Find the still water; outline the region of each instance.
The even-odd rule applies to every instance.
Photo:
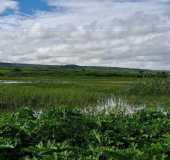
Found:
[[[17,81],[11,80],[0,80],[0,84],[15,84],[28,83],[33,83],[30,81],[19,81],[15,80]]]

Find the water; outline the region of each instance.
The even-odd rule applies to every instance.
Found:
[[[18,84],[29,83],[33,83],[30,81],[24,81],[10,80],[0,80],[0,84]]]
[[[40,80],[26,81],[22,80],[24,81],[18,80],[0,80],[0,84],[24,84],[28,83],[26,84],[30,83],[34,83],[34,84],[38,83],[53,84],[72,84],[74,83],[70,81],[66,81],[54,80]]]

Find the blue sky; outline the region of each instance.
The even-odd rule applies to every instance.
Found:
[[[48,4],[48,0],[10,0],[15,2],[18,3],[18,10],[20,14],[25,14],[32,15],[39,11],[44,12],[54,11],[54,10],[58,12],[62,12],[63,10],[62,6],[59,6],[55,5],[53,6],[50,4],[55,3],[53,4],[57,4],[59,1],[62,4],[70,1],[65,0],[51,0],[52,3],[50,3],[49,2]],[[146,2],[146,0],[110,0],[110,1],[114,2],[123,3],[133,3]],[[3,16],[10,15],[15,13],[14,10],[15,9],[8,8],[0,15]],[[148,2],[151,1],[155,1],[155,2],[167,4],[170,3],[170,0],[147,0]],[[77,0],[69,0],[71,1],[74,2],[72,1],[79,3]],[[97,0],[101,3],[103,3],[99,0]],[[79,0],[80,2],[83,0]],[[1,1],[5,1],[6,0],[3,0]],[[7,0],[6,1],[10,1],[9,0]],[[87,2],[88,4],[88,1]],[[49,1],[50,2],[50,0]]]
[[[55,8],[49,5],[48,4],[45,0],[20,0],[16,1],[18,0],[15,1],[18,2],[18,8],[19,8],[18,10],[20,14],[25,14],[32,15],[36,12],[40,11],[44,12],[51,11]],[[10,15],[14,14],[14,10],[10,9],[8,9],[2,14],[3,16]]]
[[[32,14],[36,11],[49,11],[53,8],[51,7],[43,0],[20,0],[20,5],[19,3],[20,7],[20,11],[27,14]]]
[[[170,70],[170,8],[169,4],[170,0],[0,0],[0,61],[8,62],[23,63],[52,64],[69,64],[88,65],[107,66],[158,69],[163,69]]]

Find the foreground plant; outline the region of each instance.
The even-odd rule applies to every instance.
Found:
[[[80,109],[62,108],[52,108],[44,112],[35,112],[27,107],[13,114],[0,115],[0,160],[47,160],[70,159],[94,160],[101,159],[126,160],[170,160],[170,113],[153,110],[143,110],[133,114],[134,115],[126,115],[121,112],[119,114],[112,112],[109,114],[99,114],[95,116],[93,114],[83,113]]]

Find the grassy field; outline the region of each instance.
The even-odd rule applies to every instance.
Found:
[[[120,98],[128,103],[132,105],[145,105],[148,107],[158,107],[169,108],[170,102],[169,79],[165,78],[148,80],[149,79],[133,78],[114,78],[110,78],[105,77],[101,78],[93,78],[77,77],[73,79],[69,79],[68,77],[63,78],[59,79],[48,80],[50,79],[43,80],[35,79],[37,80],[27,81],[32,83],[7,84],[0,84],[0,111],[13,111],[21,107],[30,107],[36,109],[47,108],[53,106],[82,107],[92,107],[100,104],[106,102],[111,98]]]
[[[2,66],[0,70],[0,84],[0,159],[5,160],[56,160],[60,159],[103,160],[169,160],[170,150],[170,117],[169,113],[170,105],[170,83],[169,72],[157,71],[135,70],[108,68],[69,66],[60,66],[56,67],[52,66]],[[22,83],[1,83],[8,82],[12,80],[17,81]]]

